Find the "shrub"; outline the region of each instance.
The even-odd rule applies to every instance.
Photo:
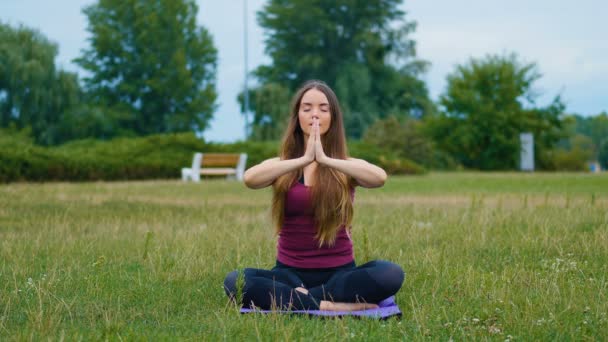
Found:
[[[374,145],[361,141],[349,142],[349,154],[355,158],[359,158],[382,167],[388,174],[423,174],[427,172],[425,168],[414,162],[406,158],[403,158],[393,151],[389,149],[384,149]]]
[[[587,151],[583,151],[579,149],[566,150],[564,149],[556,149],[545,152],[541,157],[542,161],[542,169],[550,171],[583,171],[587,170],[587,164],[589,160]]]
[[[55,147],[36,146],[26,133],[2,130],[0,136],[0,182],[27,181],[84,181],[107,180],[164,179],[180,178],[180,168],[190,166],[194,152],[237,153],[248,153],[247,167],[251,166],[278,155],[279,143],[275,141],[261,142],[238,142],[230,144],[207,143],[190,133],[155,135],[133,138],[117,138],[107,141],[94,140],[90,139],[74,141]],[[388,173],[403,174],[424,173],[424,169],[412,161],[396,156],[392,153],[361,142],[355,142],[350,145],[353,156],[365,159],[386,169]]]
[[[605,139],[601,144],[599,148],[598,158],[601,168],[605,170],[608,169],[608,139]]]

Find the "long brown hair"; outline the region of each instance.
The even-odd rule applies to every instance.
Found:
[[[318,165],[311,189],[312,207],[317,228],[316,238],[319,242],[319,246],[334,244],[338,230],[343,224],[349,230],[352,221],[353,209],[350,190],[352,185],[352,180],[347,175],[334,169]],[[321,81],[313,80],[307,82],[297,91],[292,100],[289,120],[282,141],[280,156],[281,160],[293,159],[303,156],[306,148],[304,134],[299,123],[299,111],[302,98],[307,91],[314,89],[321,91],[327,98],[331,115],[330,127],[322,138],[323,150],[328,157],[338,159],[346,159],[348,155],[342,114],[337,97],[331,88]],[[277,234],[279,233],[284,221],[285,196],[293,184],[301,177],[303,170],[297,170],[281,176],[274,182],[273,189],[272,214]]]

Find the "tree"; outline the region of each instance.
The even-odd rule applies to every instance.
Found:
[[[567,117],[568,123],[569,135],[573,136],[576,134],[581,134],[590,138],[592,142],[592,146],[593,156],[596,157],[599,151],[600,146],[603,141],[608,138],[608,114],[604,112],[598,115],[585,117],[578,115],[571,115]]]
[[[603,142],[600,146],[600,147],[598,155],[598,160],[602,168],[602,169],[607,170],[608,168],[608,139],[607,139],[603,141]]]
[[[103,104],[115,112],[123,112],[129,115],[122,123],[122,128],[140,134],[186,131],[202,131],[207,127],[215,108],[216,93],[215,85],[217,54],[210,35],[205,28],[197,26],[196,17],[198,9],[194,0],[100,0],[95,4],[88,6],[83,11],[89,20],[88,31],[92,34],[89,40],[91,45],[75,62],[90,74],[83,82],[92,102]]]
[[[536,95],[533,90],[533,83],[541,77],[534,63],[522,64],[514,54],[506,56],[490,56],[480,59],[471,59],[467,64],[458,66],[447,78],[447,91],[439,98],[444,110],[430,121],[433,136],[440,148],[448,152],[466,167],[485,170],[513,169],[518,166],[520,148],[519,133],[524,132],[533,132],[535,141],[535,155],[541,164],[543,151],[553,146],[563,135],[561,118],[564,106],[559,96],[555,97],[552,103],[544,107],[535,106]]]
[[[401,157],[410,159],[424,166],[430,166],[432,157],[433,149],[432,143],[424,134],[422,128],[422,121],[413,119],[401,120],[394,116],[391,116],[385,119],[376,121],[366,132],[364,136],[363,141],[382,148],[395,152]]]
[[[255,89],[250,95],[252,104],[255,109],[253,119],[251,125],[252,129],[249,139],[260,141],[277,139],[281,137],[288,119],[286,114],[289,113],[290,97],[289,91],[284,87],[276,83],[267,83]],[[238,99],[243,104],[242,93]]]
[[[80,97],[80,90],[76,75],[56,68],[54,61],[58,51],[57,46],[37,31],[25,27],[13,28],[0,22],[0,127],[12,126],[18,129],[31,127],[31,132],[36,142],[47,145],[57,143],[61,138],[56,134],[56,129],[60,122],[63,113],[79,103]]]
[[[403,114],[418,117],[433,110],[425,84],[418,78],[426,69],[429,63],[416,59],[415,42],[408,37],[416,28],[415,22],[406,21],[404,12],[399,9],[402,0],[338,0],[334,1],[312,0],[271,0],[258,15],[259,24],[266,30],[266,53],[272,58],[272,64],[258,67],[254,72],[261,85],[276,83],[286,88],[290,94],[305,81],[311,79],[321,79],[334,88],[343,106],[347,134],[353,138],[360,138],[367,127],[377,119],[386,117],[390,114]],[[266,125],[276,125],[281,121],[272,121]],[[250,110],[258,111],[253,103]]]

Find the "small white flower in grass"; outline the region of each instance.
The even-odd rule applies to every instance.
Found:
[[[488,327],[488,332],[493,335],[501,333],[501,329],[498,327],[494,325],[492,325]]]
[[[480,321],[481,320],[477,318],[473,318],[472,321],[474,324],[478,324]]]
[[[431,222],[419,221],[415,221],[414,224],[417,228],[422,229],[428,229],[432,228],[432,224]]]
[[[32,278],[30,278],[32,277],[28,278],[27,283],[27,285],[31,287],[34,286],[34,283]]]

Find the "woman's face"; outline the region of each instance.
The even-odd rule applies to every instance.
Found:
[[[305,135],[310,135],[313,125],[314,120],[318,120],[319,122],[320,135],[323,135],[329,130],[331,122],[331,117],[330,106],[326,96],[324,93],[314,88],[312,88],[304,93],[300,103],[298,116],[300,126]]]

